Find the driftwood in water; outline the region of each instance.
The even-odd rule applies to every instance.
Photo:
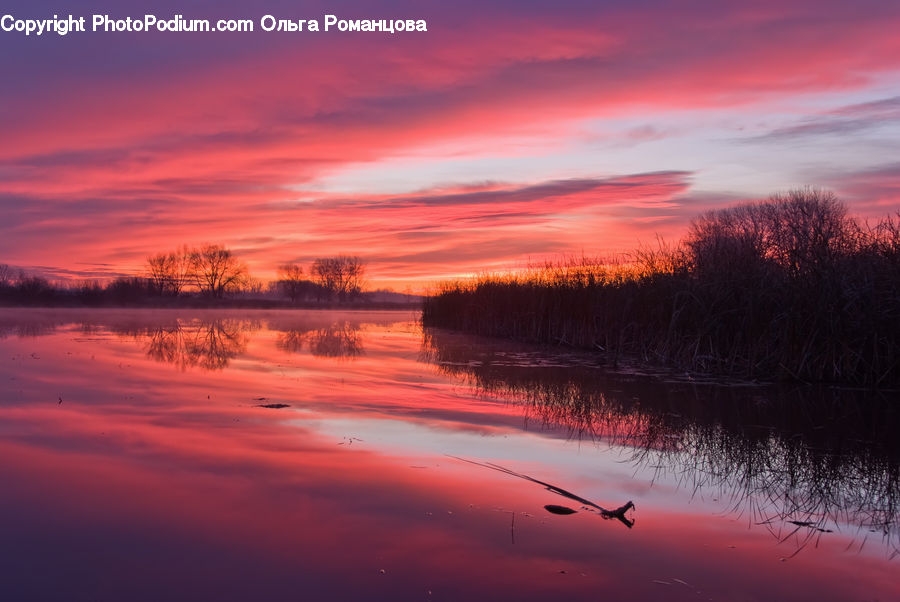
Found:
[[[591,501],[551,484],[514,471],[505,467],[495,464],[478,462],[450,455],[453,458],[465,462],[494,470],[542,485],[547,490],[578,502],[586,506],[598,510],[601,517],[605,519],[615,518],[630,528],[634,525],[634,521],[629,519],[625,515],[629,509],[634,509],[634,503],[630,501],[616,509],[608,510]],[[550,505],[544,507],[550,512],[558,514],[569,514],[574,512],[566,512],[571,509],[561,506]]]

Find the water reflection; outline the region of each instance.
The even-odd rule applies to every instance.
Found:
[[[143,331],[137,335],[146,340],[146,355],[154,360],[173,364],[184,370],[191,367],[199,367],[206,370],[220,370],[226,367],[229,361],[245,351],[251,325],[245,321],[220,319],[212,321],[186,324],[176,323],[172,325]]]
[[[29,316],[28,319],[21,319],[20,314],[16,313],[0,313],[0,339],[4,339],[8,337],[32,337],[45,336],[54,332],[63,321],[54,315],[35,311],[35,315]]]
[[[360,325],[346,320],[338,320],[325,327],[306,330],[296,328],[292,328],[279,334],[277,343],[280,348],[293,353],[299,353],[306,349],[315,357],[323,357],[343,359],[351,359],[363,354],[364,350]]]
[[[653,386],[641,379],[598,375],[592,363],[579,357],[543,356],[507,346],[485,347],[477,339],[432,339],[429,351],[443,371],[421,361],[422,331],[406,312],[18,310],[0,312],[0,344],[0,579],[5,600],[98,600],[382,599],[387,600],[596,600],[599,590],[609,599],[820,600],[897,599],[896,565],[876,545],[847,555],[845,534],[822,534],[822,544],[779,565],[794,547],[776,545],[765,529],[753,528],[671,484],[715,474],[698,491],[713,491],[731,461],[744,472],[741,454],[758,454],[755,471],[794,470],[801,487],[809,480],[799,468],[824,470],[794,448],[766,447],[768,435],[790,447],[793,424],[841,418],[849,425],[843,442],[810,426],[803,443],[822,464],[838,443],[852,450],[860,465],[861,500],[882,490],[872,476],[878,461],[894,471],[891,456],[855,439],[866,433],[865,425],[821,404],[780,416],[779,399],[753,389],[749,401],[732,401],[723,393],[680,385]],[[739,426],[745,418],[762,426],[740,446]],[[627,442],[623,447],[574,441],[578,435]],[[712,466],[702,443],[731,453]],[[645,467],[636,470],[619,456],[623,448]],[[891,420],[882,418],[873,434],[893,429]],[[696,458],[683,458],[687,445],[699,450]],[[625,529],[616,514],[637,524]],[[488,463],[512,472],[485,469]]]
[[[630,449],[630,462],[657,477],[671,477],[696,494],[715,496],[731,511],[769,529],[778,539],[797,539],[802,546],[846,525],[856,526],[860,546],[872,531],[881,535],[897,555],[900,550],[900,446],[896,435],[900,426],[900,415],[895,398],[827,388],[792,388],[700,385],[674,381],[664,384],[637,375],[605,371],[591,357],[544,352],[487,341],[474,345],[470,338],[436,330],[425,332],[425,356],[444,373],[463,380],[482,394],[502,398],[521,405],[528,416],[544,425],[561,425],[574,437],[601,439]]]
[[[252,334],[265,328],[277,333],[277,348],[293,353],[308,353],[315,357],[342,359],[352,359],[365,354],[362,332],[363,323],[359,317],[348,318],[338,313],[322,322],[321,317],[283,312],[256,312],[257,316],[251,319],[226,311],[176,312],[165,310],[143,310],[139,312],[114,310],[100,314],[94,311],[37,311],[0,317],[0,338],[50,336],[64,326],[73,324],[85,338],[110,333],[143,343],[148,358],[173,365],[183,370],[194,368],[211,371],[224,370],[231,361],[245,352]]]

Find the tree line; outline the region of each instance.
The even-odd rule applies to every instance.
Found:
[[[359,296],[365,283],[365,264],[358,256],[339,255],[315,259],[306,275],[299,264],[291,263],[282,264],[278,269],[279,278],[274,284],[293,302],[314,297],[318,300],[325,298],[336,298],[342,302]]]
[[[47,279],[0,263],[0,301],[9,304],[139,304],[156,300],[160,305],[172,304],[180,300],[194,300],[202,303],[219,302],[229,298],[287,299],[291,304],[306,302],[350,302],[359,298],[365,286],[366,263],[358,256],[340,255],[316,258],[306,270],[297,262],[279,265],[277,280],[266,284],[250,275],[247,265],[237,257],[233,251],[220,244],[204,244],[197,247],[181,246],[171,251],[155,253],[148,256],[140,276],[117,277],[104,285],[95,281],[52,283]]]
[[[154,254],[148,257],[146,265],[147,276],[158,294],[176,296],[191,288],[200,294],[215,298],[221,298],[228,294],[261,287],[250,276],[246,265],[235,256],[232,251],[220,245],[207,244],[197,248],[181,247],[171,252]],[[365,264],[358,256],[338,255],[314,259],[307,273],[299,263],[285,263],[278,266],[278,279],[270,284],[270,291],[279,292],[294,302],[309,300],[330,300],[349,301],[359,296],[365,283]]]

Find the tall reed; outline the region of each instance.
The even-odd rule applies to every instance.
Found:
[[[885,218],[873,226],[853,219],[831,193],[807,189],[708,213],[695,219],[679,244],[639,250],[616,262],[585,259],[543,265],[516,274],[488,276],[443,284],[438,294],[425,300],[422,323],[484,335],[594,349],[614,361],[624,354],[684,369],[746,378],[838,382],[874,387],[900,386],[900,215]]]

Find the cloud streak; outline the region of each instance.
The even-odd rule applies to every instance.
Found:
[[[845,136],[867,131],[877,130],[888,124],[900,125],[900,96],[864,103],[856,104],[825,112],[820,116],[789,127],[778,128],[768,133],[749,139],[754,142],[779,142],[823,136]]]

